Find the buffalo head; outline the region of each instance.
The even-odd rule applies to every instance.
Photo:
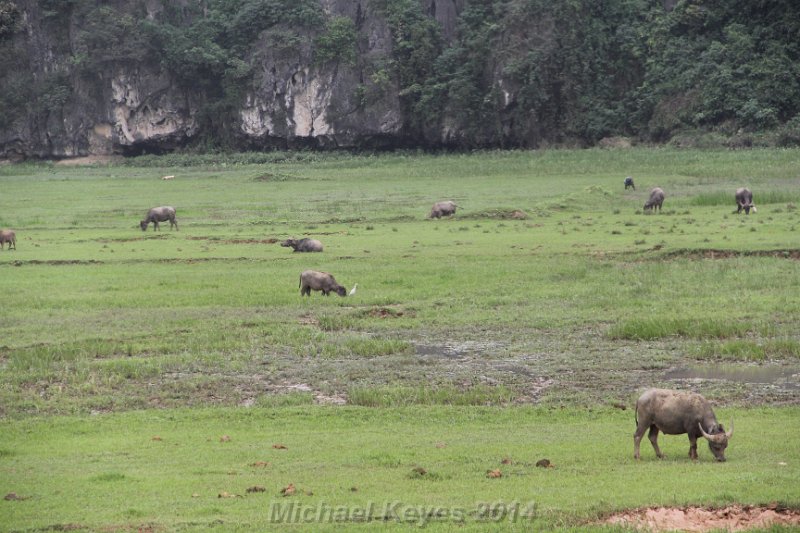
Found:
[[[733,423],[732,421],[730,430],[726,432],[721,424],[711,429],[711,433],[707,433],[702,427],[702,424],[698,424],[701,433],[708,441],[710,450],[711,450],[717,461],[723,462],[725,461],[724,452],[728,445],[728,440],[732,437],[733,431]]]

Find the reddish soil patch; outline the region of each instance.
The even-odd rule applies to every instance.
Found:
[[[385,318],[398,318],[403,316],[405,312],[391,309],[387,308],[374,308],[369,311],[370,316],[374,317]]]
[[[636,528],[647,531],[675,531],[704,532],[712,530],[743,531],[755,528],[766,528],[776,525],[800,526],[800,510],[795,510],[783,508],[776,504],[763,507],[735,505],[723,508],[711,509],[698,507],[672,508],[663,507],[633,510],[616,514],[608,518],[604,523]]]

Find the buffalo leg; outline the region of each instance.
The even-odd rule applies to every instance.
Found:
[[[634,434],[634,457],[636,460],[640,459],[640,443],[643,436],[647,428],[647,425],[639,424]]]
[[[653,447],[658,458],[664,458],[664,456],[660,450],[657,440],[659,431],[658,427],[655,425],[651,425],[648,437]]]
[[[689,458],[693,460],[697,460],[698,458],[697,447],[697,439],[692,437],[689,437],[690,442],[689,457]]]

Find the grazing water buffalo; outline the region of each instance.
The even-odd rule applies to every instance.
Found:
[[[753,196],[751,191],[747,187],[737,188],[736,192],[735,197],[737,205],[737,214],[741,212],[743,208],[748,216],[751,209],[752,209],[754,213],[758,211],[753,203]]]
[[[9,245],[8,249],[11,250],[12,248],[16,250],[16,241],[15,232],[11,230],[5,229],[0,231],[0,249],[4,248],[5,243],[8,243]]]
[[[149,210],[144,220],[140,222],[141,231],[146,231],[148,224],[152,221],[155,231],[159,229],[159,222],[163,222],[169,220],[171,229],[174,226],[177,231],[178,225],[176,219],[176,211],[174,207],[168,206],[163,206],[159,207],[156,207]]]
[[[290,238],[282,242],[280,246],[293,248],[293,252],[323,252],[323,245],[319,240],[306,238],[300,239],[298,240]]]
[[[664,191],[661,188],[657,187],[651,190],[650,197],[644,205],[643,210],[651,209],[655,210],[657,207],[660,211],[665,197]]]
[[[634,459],[640,459],[640,442],[645,432],[649,428],[649,438],[658,458],[664,457],[658,446],[657,439],[659,431],[670,435],[687,434],[690,441],[689,457],[694,460],[698,459],[697,450],[697,439],[702,436],[708,440],[710,449],[717,461],[725,461],[724,452],[733,433],[733,422],[728,433],[717,421],[710,404],[702,395],[696,393],[662,389],[647,389],[637,401],[635,413],[637,428],[634,434]]]
[[[347,293],[345,287],[339,285],[331,274],[323,272],[307,270],[301,273],[299,286],[301,290],[301,296],[310,295],[311,290],[322,291],[323,295],[328,296],[331,291],[335,292],[340,296],[345,297]]]
[[[441,201],[435,203],[432,207],[429,218],[439,218],[443,216],[451,216],[455,214],[457,206],[453,201]]]
[[[624,183],[625,189],[632,188],[635,192],[635,186],[634,181],[632,177],[629,176],[625,178]]]

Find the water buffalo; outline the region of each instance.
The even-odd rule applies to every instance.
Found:
[[[324,272],[309,270],[301,272],[299,286],[301,290],[301,296],[310,295],[311,290],[322,291],[323,295],[328,296],[331,291],[335,292],[340,296],[345,297],[347,293],[345,287],[339,285],[331,274]]]
[[[717,461],[725,461],[724,452],[733,433],[733,422],[728,433],[717,421],[710,404],[702,395],[696,393],[662,389],[648,389],[637,399],[635,414],[637,426],[634,436],[634,459],[640,459],[640,442],[645,432],[649,428],[648,437],[658,457],[664,458],[656,440],[660,431],[670,435],[687,434],[690,441],[689,457],[694,460],[698,459],[697,450],[697,439],[702,436],[708,440],[710,449]]]
[[[294,252],[323,252],[323,245],[319,240],[306,238],[297,240],[292,238],[282,241],[281,246],[293,248]]]
[[[9,245],[8,249],[11,250],[12,248],[16,250],[16,239],[15,232],[11,230],[5,229],[0,231],[0,250],[4,248],[5,243],[8,243]]]
[[[626,177],[624,181],[624,185],[625,189],[632,188],[635,192],[635,186],[634,181],[632,177],[628,176],[629,177]]]
[[[758,211],[753,203],[753,196],[751,191],[747,187],[737,188],[735,195],[737,206],[737,214],[741,212],[743,208],[748,216],[751,209],[752,209],[754,213]]]
[[[155,231],[159,229],[159,222],[163,222],[169,220],[171,229],[174,226],[177,231],[178,229],[178,225],[176,219],[176,211],[174,207],[168,206],[163,206],[159,207],[151,208],[148,212],[144,220],[140,222],[141,231],[146,231],[148,224],[152,221]]]
[[[664,191],[661,188],[657,187],[651,190],[650,197],[644,205],[643,210],[651,209],[655,211],[657,207],[660,211],[665,197]]]
[[[432,207],[429,218],[440,218],[443,216],[451,216],[455,214],[457,206],[453,201],[441,201],[435,203]]]

